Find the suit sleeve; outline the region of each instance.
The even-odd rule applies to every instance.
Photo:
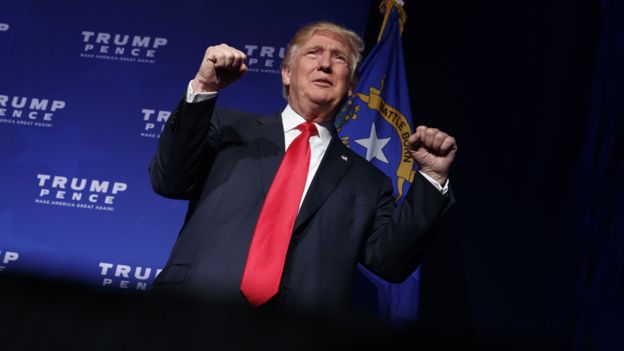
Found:
[[[214,116],[216,97],[206,101],[190,104],[182,100],[168,119],[160,138],[157,150],[149,165],[149,171],[151,183],[155,192],[166,197],[178,199],[192,199],[201,188],[203,177],[219,144],[218,118]]]
[[[436,226],[446,211],[454,202],[452,192],[444,196],[422,176],[418,172],[401,206],[395,206],[392,186],[389,179],[381,186],[378,195],[378,204],[377,211],[370,234],[361,253],[361,263],[368,269],[389,282],[398,283],[404,281],[416,268],[421,261]]]

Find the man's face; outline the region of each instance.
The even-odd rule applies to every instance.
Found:
[[[298,47],[289,66],[282,68],[282,76],[283,84],[289,88],[288,102],[298,112],[304,114],[322,109],[327,112],[333,113],[345,96],[349,93],[349,62],[350,53],[348,44],[343,38],[332,32],[325,30],[318,30]],[[307,118],[313,117],[303,115]]]

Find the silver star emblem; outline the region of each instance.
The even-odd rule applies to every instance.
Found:
[[[383,152],[383,149],[388,142],[389,142],[391,138],[378,138],[376,131],[375,123],[373,123],[371,129],[369,138],[365,139],[359,139],[354,141],[367,149],[366,155],[365,157],[367,161],[371,161],[374,157],[385,163],[389,163],[389,162]]]

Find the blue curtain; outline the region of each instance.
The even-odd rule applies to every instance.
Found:
[[[601,0],[599,34],[595,51],[595,61],[591,74],[591,83],[588,95],[588,109],[582,137],[579,141],[582,145],[574,181],[568,192],[576,201],[564,210],[561,240],[566,240],[567,234],[574,234],[567,237],[578,239],[574,242],[576,262],[568,267],[574,268],[574,292],[568,320],[570,339],[575,350],[624,350],[624,338],[622,331],[624,316],[624,19],[624,5],[621,1]]]

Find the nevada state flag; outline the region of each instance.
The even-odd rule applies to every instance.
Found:
[[[343,143],[380,169],[392,179],[396,201],[400,205],[413,180],[416,165],[407,150],[407,139],[413,132],[412,119],[405,71],[401,38],[402,25],[406,17],[401,6],[393,0],[387,0],[382,5],[385,9],[385,15],[378,42],[361,65],[359,75],[360,79],[352,97],[344,105],[335,121],[338,133]],[[379,314],[382,319],[396,325],[402,325],[417,318],[419,298],[419,274],[418,270],[402,284],[391,284],[379,278],[360,265],[358,270],[376,287],[379,304]]]

